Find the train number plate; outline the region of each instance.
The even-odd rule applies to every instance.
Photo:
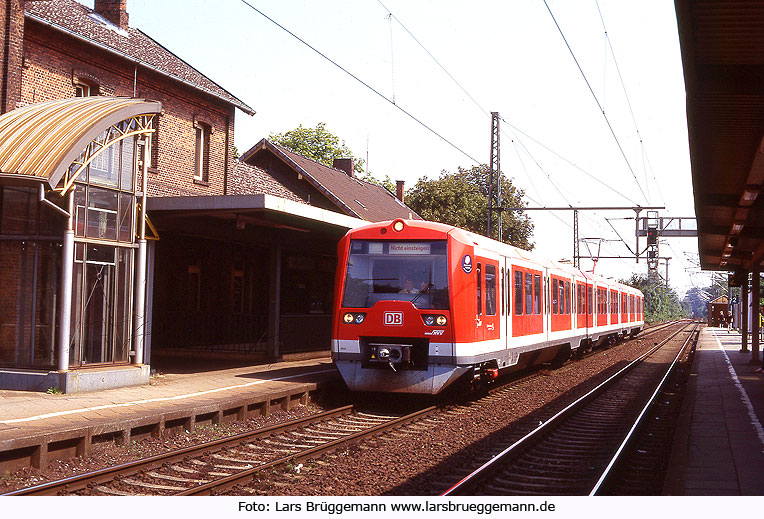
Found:
[[[384,312],[384,324],[390,326],[403,326],[403,312]]]

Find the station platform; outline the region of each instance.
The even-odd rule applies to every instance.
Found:
[[[341,380],[329,357],[316,359],[234,367],[210,364],[176,363],[176,369],[169,368],[158,375],[151,376],[150,384],[71,394],[51,394],[36,392],[0,390],[0,476],[25,467],[45,468],[51,460],[87,455],[95,442],[111,441],[122,444],[149,436],[158,437],[178,431],[191,431],[200,423],[223,423],[269,413],[276,405],[287,411],[294,405],[307,403],[314,392],[339,386]]]
[[[764,395],[764,373],[755,372],[761,365],[761,361],[753,363],[749,340],[748,352],[741,352],[742,338],[740,332],[714,327],[704,327],[701,333],[680,418],[680,429],[676,435],[664,492],[669,495],[748,496],[764,495]]]

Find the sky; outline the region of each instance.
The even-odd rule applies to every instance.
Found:
[[[660,216],[694,217],[683,76],[673,1],[655,0],[628,3],[614,0],[490,0],[469,2],[446,0],[251,0],[237,0],[128,0],[129,21],[253,108],[257,115],[236,114],[235,144],[242,153],[268,135],[323,122],[329,131],[340,137],[375,177],[404,180],[408,189],[419,179],[490,161],[491,111],[500,113],[501,171],[526,192],[530,207],[661,206]],[[631,255],[621,238],[634,250],[634,210],[580,212],[580,238],[608,239],[580,243],[581,254]],[[536,252],[552,259],[573,258],[573,212],[532,211]],[[669,282],[680,292],[709,285],[709,274],[698,272],[696,238],[671,238],[660,243],[660,256],[669,256]],[[630,260],[600,259],[595,272],[617,278],[646,273],[645,261],[637,262]],[[592,261],[581,260],[583,270],[593,269]]]

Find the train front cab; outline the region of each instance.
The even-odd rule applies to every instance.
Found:
[[[485,262],[477,262],[464,232],[449,226],[427,222],[396,220],[367,226],[352,231],[339,243],[335,314],[333,326],[332,353],[335,364],[350,390],[436,394],[470,369],[465,366],[457,366],[454,348],[457,318],[453,309],[467,306],[453,304],[453,298],[469,298],[472,302],[477,297],[496,302],[496,291],[481,287],[476,295],[467,278],[479,267],[484,278],[487,269],[495,276],[495,265],[486,269]],[[486,328],[491,319],[486,315]],[[493,328],[499,333],[497,321]]]

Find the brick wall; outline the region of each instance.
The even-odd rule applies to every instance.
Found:
[[[24,28],[23,0],[5,0],[0,8],[0,114],[16,108],[20,94]]]
[[[161,101],[164,113],[159,118],[156,146],[158,144],[157,163],[149,176],[148,195],[156,196],[224,195],[224,185],[232,164],[234,110],[233,106],[153,71],[139,66],[137,72],[133,63],[28,20],[25,31],[24,61],[21,85],[21,105],[75,96],[75,83],[97,84],[100,95],[133,96]],[[211,128],[207,182],[194,181],[195,140],[196,136],[195,123],[203,123]]]

